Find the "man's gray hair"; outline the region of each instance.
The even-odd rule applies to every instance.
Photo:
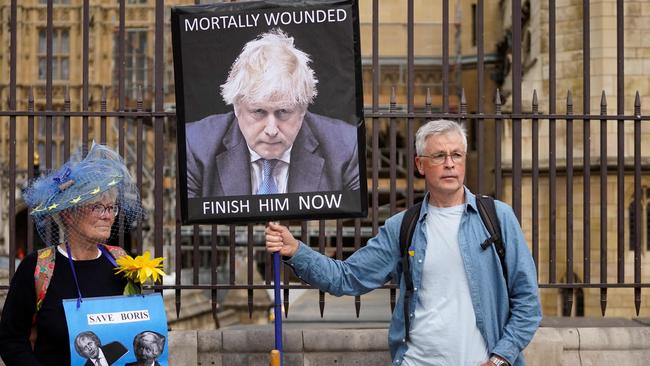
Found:
[[[156,356],[156,358],[162,354],[164,347],[165,342],[165,338],[162,334],[152,331],[144,331],[139,333],[134,337],[133,344],[134,352],[138,361],[146,358],[142,355],[143,347],[147,342],[143,341],[146,336],[151,336],[154,338],[155,342],[158,346],[158,350],[159,352]]]
[[[416,133],[416,139],[415,143],[416,147],[416,154],[419,156],[425,154],[426,141],[429,136],[436,135],[458,134],[462,139],[464,151],[465,153],[467,150],[467,135],[464,127],[456,122],[448,120],[440,119],[430,121],[420,127]]]
[[[240,102],[265,102],[281,99],[290,101],[296,105],[305,106],[310,105],[317,94],[316,85],[318,81],[309,65],[311,56],[294,47],[294,39],[280,29],[274,29],[247,43],[240,54],[231,67],[227,80],[221,87],[221,94],[226,104],[234,105]]]
[[[90,331],[86,331],[79,333],[75,338],[75,349],[79,355],[83,355],[83,353],[81,347],[79,343],[82,339],[90,339],[94,341],[97,347],[101,347],[101,342],[99,338],[94,332]]]

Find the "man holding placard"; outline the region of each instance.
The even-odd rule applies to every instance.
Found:
[[[495,201],[494,215],[500,224],[497,237],[500,242],[493,242],[479,206],[484,197],[477,197],[464,186],[467,140],[464,129],[454,121],[438,120],[423,125],[416,134],[416,168],[425,177],[427,192],[412,221],[403,212],[388,218],[378,234],[345,261],[334,260],[314,251],[294,238],[285,226],[270,223],[266,231],[266,247],[269,252],[278,252],[288,258],[286,262],[302,280],[335,295],[361,295],[381,286],[393,278],[400,279],[400,296],[392,318],[389,333],[389,345],[394,365],[479,365],[484,366],[525,365],[521,352],[533,337],[541,318],[535,267],[518,222],[511,208],[501,201]],[[403,221],[414,223],[412,239],[400,244]],[[504,254],[496,247],[501,245],[505,247]]]

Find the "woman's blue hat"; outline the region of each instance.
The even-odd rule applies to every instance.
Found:
[[[73,157],[59,169],[37,179],[25,192],[23,197],[31,211],[31,215],[35,216],[50,215],[84,203],[91,200],[99,195],[112,188],[122,189],[125,184],[130,184],[124,179],[131,180],[130,175],[118,154],[106,146],[94,144],[86,156],[79,161],[79,156]]]
[[[23,198],[29,208],[37,230],[47,244],[56,244],[61,242],[61,235],[65,236],[69,234],[67,230],[75,230],[74,225],[65,228],[61,227],[62,231],[57,230],[54,225],[60,226],[56,218],[57,214],[66,210],[77,208],[101,199],[102,194],[108,191],[114,192],[115,203],[119,209],[120,216],[117,225],[127,230],[144,217],[144,211],[140,201],[139,191],[120,155],[105,145],[93,144],[85,156],[81,149],[67,162],[58,169],[35,180],[23,193]]]

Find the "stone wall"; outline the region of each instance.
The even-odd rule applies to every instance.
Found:
[[[525,350],[524,355],[529,366],[619,365],[632,366],[646,366],[650,356],[650,327],[635,327],[563,328],[543,327],[538,330],[533,340]],[[308,329],[287,329],[284,333],[283,342],[285,351],[284,366],[322,366],[326,365],[349,366],[366,366],[389,365],[391,361],[387,346],[387,329],[328,329],[312,327]],[[269,365],[269,352],[274,347],[274,335],[272,326],[245,326],[237,328],[220,330],[189,331],[172,331],[169,335],[169,365],[221,366],[225,365],[252,366]]]
[[[560,366],[585,365],[610,365],[615,361],[617,365],[636,366],[646,365],[650,357],[650,327],[592,328],[555,328],[545,327],[539,329],[533,340],[524,353],[529,366],[556,365]],[[304,366],[338,365],[373,366],[390,364],[390,357],[387,348],[387,329],[326,329],[312,328],[310,329],[289,329],[285,331],[283,341],[285,351],[284,366]],[[273,330],[271,326],[265,327],[249,326],[240,328],[210,331],[178,331],[170,333],[170,365],[252,365],[267,365],[269,361],[269,353],[274,344]]]

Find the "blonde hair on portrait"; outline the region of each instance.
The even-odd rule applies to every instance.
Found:
[[[241,102],[261,102],[287,100],[298,106],[306,106],[312,103],[317,94],[316,85],[318,81],[309,65],[311,61],[310,56],[294,46],[294,38],[289,36],[280,29],[274,29],[269,32],[262,34],[246,44],[232,66],[226,82],[221,87],[221,94],[226,104],[235,105]]]

